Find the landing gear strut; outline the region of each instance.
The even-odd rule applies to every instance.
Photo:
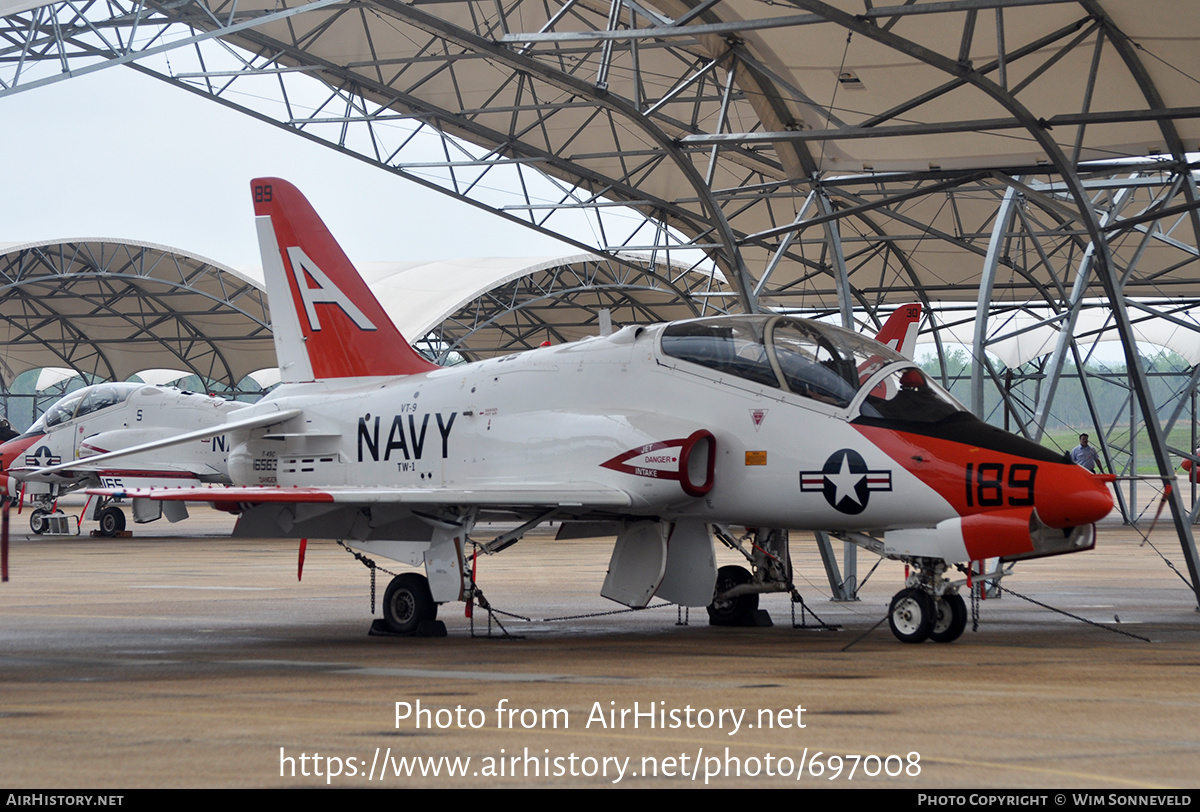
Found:
[[[958,585],[952,585],[944,576],[946,565],[941,559],[917,559],[908,562],[914,569],[908,580],[907,586],[893,597],[888,614],[889,625],[896,638],[905,643],[920,643],[927,639],[942,643],[952,642],[960,637],[966,627],[967,613],[965,601],[957,592]]]

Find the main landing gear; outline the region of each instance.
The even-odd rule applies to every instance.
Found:
[[[734,565],[723,566],[718,569],[713,601],[706,609],[712,626],[771,626],[772,622],[769,613],[758,608],[760,593],[786,592],[791,594],[793,602],[804,604],[793,586],[788,534],[786,530],[765,528],[748,529],[742,537],[734,537],[726,526],[713,525],[713,531],[718,541],[744,556],[750,568]]]
[[[753,583],[753,575],[746,568],[735,565],[721,566],[718,571],[715,589],[715,595],[719,596],[706,608],[712,626],[742,626],[751,624],[759,602],[759,595],[755,593],[736,594],[731,597],[725,595],[736,586]]]
[[[382,608],[384,622],[392,633],[400,635],[417,634],[422,624],[435,621],[437,617],[438,606],[433,600],[427,578],[417,573],[407,572],[395,576],[386,589]]]
[[[909,562],[915,569],[908,579],[908,586],[893,597],[888,612],[889,625],[895,637],[904,643],[920,643],[927,639],[942,643],[953,642],[964,632],[967,619],[967,608],[964,600],[944,576],[945,562],[938,559],[922,559]]]
[[[102,509],[97,516],[100,534],[105,537],[115,537],[126,528],[126,516],[119,506],[111,505]]]
[[[83,518],[94,519],[98,522],[98,529],[93,532],[93,536],[97,535],[108,538],[116,537],[124,531],[127,523],[125,514],[121,507],[111,499],[104,497],[98,497],[97,502],[86,511]]]

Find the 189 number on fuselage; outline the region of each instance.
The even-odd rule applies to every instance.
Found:
[[[1016,463],[1008,466],[1007,481],[1005,475],[1005,465],[1001,463],[969,463],[966,467],[965,485],[966,489],[966,503],[968,507],[996,507],[1005,505],[1005,489],[1008,489],[1007,504],[1011,506],[1030,506],[1034,504],[1034,483],[1038,469],[1036,465]]]

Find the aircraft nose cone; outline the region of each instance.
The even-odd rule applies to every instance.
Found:
[[[1078,466],[1066,466],[1068,469],[1049,493],[1040,494],[1036,506],[1038,518],[1048,526],[1059,528],[1066,528],[1093,523],[1107,516],[1114,506],[1113,498],[1106,485],[1091,474]]]

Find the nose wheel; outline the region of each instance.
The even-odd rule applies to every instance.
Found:
[[[64,515],[64,511],[45,507],[34,508],[30,515],[30,528],[33,533],[37,535],[42,535],[50,531],[51,527],[50,517]]]
[[[895,637],[904,643],[919,643],[928,639],[941,644],[956,641],[964,632],[968,615],[966,603],[958,591],[964,582],[952,583],[945,577],[947,566],[945,560],[929,558],[904,558],[905,563],[914,570],[906,579],[906,588],[896,593],[891,602],[888,614],[889,625]]]
[[[33,533],[37,535],[43,535],[47,530],[49,525],[47,518],[50,512],[43,508],[35,508],[30,515],[30,528]]]
[[[929,638],[934,626],[935,610],[933,601],[927,593],[917,588],[908,588],[896,593],[890,605],[888,618],[890,628],[896,638],[905,643],[920,643]]]
[[[934,622],[928,638],[935,642],[948,643],[958,639],[965,629],[967,618],[967,609],[965,601],[961,595],[955,593],[942,595],[933,599],[935,612]]]

